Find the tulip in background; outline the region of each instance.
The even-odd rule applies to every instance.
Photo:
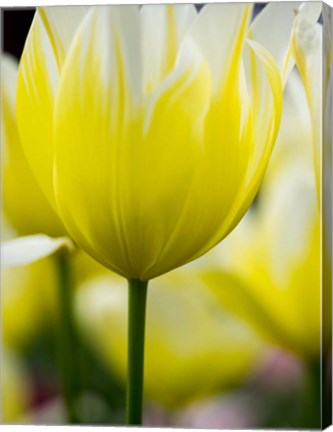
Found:
[[[300,420],[300,427],[320,427],[320,370],[321,352],[324,357],[329,356],[330,342],[322,338],[321,332],[328,333],[330,326],[329,315],[321,316],[321,289],[320,282],[321,252],[320,217],[313,160],[312,131],[310,116],[305,94],[299,76],[295,73],[289,81],[285,94],[283,119],[280,132],[273,155],[256,204],[225,242],[217,253],[219,257],[219,266],[202,272],[202,278],[224,306],[248,323],[269,342],[280,346],[294,353],[302,359],[308,370],[308,380],[311,387],[304,389],[304,395],[310,393],[312,399],[304,409],[307,417]]]
[[[51,7],[38,9],[26,41],[19,68],[16,101],[12,102],[16,86],[13,78],[8,88],[12,93],[3,106],[6,127],[5,140],[11,140],[9,159],[29,172],[29,185],[47,198],[32,230],[49,234],[49,227],[43,228],[50,214],[61,227],[61,236],[69,234],[75,243],[101,264],[128,279],[128,357],[127,424],[141,424],[146,293],[148,281],[200,257],[222,240],[235,228],[250,206],[260,187],[280,125],[283,90],[296,60],[312,107],[313,142],[318,143],[318,121],[312,94],[308,89],[308,51],[297,40],[303,40],[299,25],[314,26],[320,14],[321,4],[289,2],[269,5],[252,21],[253,4],[207,4],[198,13],[193,5],[117,6],[95,7]],[[63,262],[59,268],[64,302],[61,307],[64,311],[63,333],[71,332],[68,264]],[[14,187],[5,204],[9,215],[14,214],[19,226],[27,221],[15,207],[23,190],[13,172],[9,171],[7,184]],[[69,241],[34,237],[35,244],[51,252]],[[28,262],[33,258],[20,239],[9,249],[15,259],[20,256]],[[66,398],[73,412],[73,398],[67,394]],[[276,196],[273,188],[269,200]],[[74,364],[69,356],[65,362]],[[270,290],[269,280],[264,289]]]
[[[66,235],[66,230],[37,183],[23,152],[21,139],[17,128],[16,111],[16,93],[18,65],[14,58],[4,54],[1,59],[1,129],[2,151],[3,206],[4,222],[2,226],[3,251],[2,256],[2,266],[7,267],[3,271],[2,309],[3,317],[3,341],[15,346],[26,346],[32,337],[44,325],[55,321],[59,335],[59,353],[66,353],[63,358],[59,354],[59,367],[63,382],[63,387],[68,399],[73,399],[78,392],[76,380],[68,377],[75,377],[73,366],[66,360],[66,356],[73,357],[76,353],[77,338],[72,310],[72,292],[74,288],[69,278],[73,280],[72,273],[75,273],[75,279],[81,280],[85,277],[82,273],[93,273],[99,265],[91,266],[89,257],[82,257],[85,253],[77,251],[72,255],[66,249],[73,251],[73,245]],[[83,261],[84,265],[76,263]]]

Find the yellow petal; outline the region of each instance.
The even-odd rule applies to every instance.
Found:
[[[216,240],[216,234],[230,207],[242,179],[243,168],[252,144],[249,134],[248,121],[241,118],[248,115],[248,107],[241,91],[238,76],[246,28],[250,15],[251,7],[247,5],[207,5],[197,18],[190,30],[190,36],[199,48],[210,69],[212,80],[212,95],[209,108],[205,118],[202,151],[193,171],[193,175],[180,213],[176,213],[177,222],[168,236],[158,258],[165,266],[165,271],[175,267],[175,257],[179,263],[185,263],[209,250],[207,244],[214,238],[216,242],[221,240],[222,236]],[[223,33],[219,34],[221,28],[221,20],[225,25]],[[217,49],[213,56],[213,47]],[[179,240],[186,237],[186,242]]]
[[[17,118],[19,131],[26,156],[39,185],[51,204],[55,207],[53,184],[53,161],[52,124],[54,97],[57,87],[63,63],[72,38],[78,25],[85,13],[86,9],[79,7],[49,7],[37,9],[33,22],[26,41],[19,67],[17,98]]]
[[[250,61],[251,65],[247,64],[246,72],[240,70],[239,88],[242,96],[238,101],[245,101],[241,107],[246,106],[245,116],[248,120],[241,122],[242,110],[234,110],[239,123],[239,128],[243,123],[243,133],[238,140],[238,146],[234,146],[237,142],[234,137],[229,157],[234,157],[237,165],[232,165],[229,158],[223,165],[229,168],[228,183],[228,189],[233,194],[229,198],[229,206],[211,238],[200,251],[197,256],[201,255],[219,242],[236,226],[250,205],[258,190],[265,172],[279,128],[282,108],[282,85],[278,69],[272,56],[261,46],[256,42],[248,40]],[[230,116],[227,120],[226,130],[230,129]],[[236,95],[231,93],[229,100],[235,101]],[[232,73],[231,75],[231,83],[237,83]],[[235,148],[240,152],[235,154]],[[247,86],[247,91],[242,87]],[[246,83],[241,82],[245,79]]]
[[[15,60],[7,55],[2,54],[1,59],[1,132],[2,150],[3,208],[6,216],[11,223],[17,230],[19,234],[25,235],[42,232],[52,236],[58,236],[64,233],[64,228],[43,194],[38,186],[23,152],[21,142],[17,128],[16,117],[16,102],[17,70],[18,66]]]

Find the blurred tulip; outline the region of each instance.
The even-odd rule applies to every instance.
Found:
[[[263,191],[268,185],[277,180],[279,175],[289,163],[293,163],[297,164],[299,159],[302,165],[306,167],[309,171],[313,170],[312,143],[311,139],[312,131],[311,120],[309,112],[307,108],[307,100],[303,85],[296,70],[294,70],[289,78],[288,84],[284,92],[282,120],[276,144],[274,148],[262,186]],[[261,190],[258,195],[260,199]]]
[[[295,86],[290,93],[296,96],[292,105],[286,104],[287,111],[294,105],[295,111],[283,119],[279,140],[276,145],[278,162],[273,154],[272,163],[274,175],[270,175],[270,168],[261,190],[257,203],[237,229],[225,242],[220,251],[220,259],[224,266],[224,274],[218,270],[204,273],[204,278],[221,302],[239,316],[256,327],[258,331],[272,342],[276,343],[310,360],[318,358],[320,351],[321,316],[320,311],[320,218],[317,202],[316,182],[312,162],[312,149],[311,134],[303,133],[309,130],[309,114],[303,97],[299,97],[299,93],[302,89],[295,75],[288,86]]]
[[[293,33],[293,54],[295,58],[296,64],[304,85],[306,95],[309,109],[312,126],[312,135],[314,162],[315,167],[318,195],[318,200],[320,199],[321,187],[320,181],[321,165],[322,121],[322,100],[323,92],[321,88],[318,88],[323,76],[322,71],[322,59],[323,51],[322,38],[323,26],[318,23],[309,22],[304,16],[297,16],[295,22],[295,29]]]
[[[20,357],[13,351],[2,345],[1,356],[1,423],[19,423],[27,412],[31,403],[31,384],[24,366],[21,361]]]
[[[31,341],[46,323],[55,319],[57,306],[56,275],[56,269],[54,263],[50,258],[47,258],[29,265],[2,269],[2,332],[5,343],[12,347],[21,348],[28,346]]]
[[[31,244],[32,250],[28,253],[23,253],[23,258],[31,257],[31,261],[19,262],[17,255],[11,260],[11,253],[4,253],[4,247],[8,241],[12,243],[25,241],[36,236],[29,236],[22,238],[15,238],[17,234],[8,223],[5,218],[2,218],[1,236],[6,240],[1,243],[2,269],[2,320],[3,340],[11,347],[18,349],[26,347],[44,326],[58,320],[58,308],[57,287],[58,281],[56,261],[49,257],[32,262],[37,249]],[[79,249],[73,256],[71,265],[78,285],[88,278],[101,273],[106,270]]]
[[[182,270],[162,277],[155,281],[148,301],[149,313],[147,317],[147,343],[145,353],[145,386],[147,398],[158,402],[168,407],[175,407],[208,394],[237,385],[245,378],[253,366],[262,348],[262,344],[249,328],[241,323],[217,304],[213,297],[202,284],[193,270]],[[78,319],[84,335],[100,354],[106,363],[125,380],[126,374],[127,327],[126,323],[127,305],[127,296],[121,279],[115,275],[93,278],[84,284],[77,293]]]

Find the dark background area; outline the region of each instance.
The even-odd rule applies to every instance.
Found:
[[[24,46],[25,40],[32,22],[35,11],[35,8],[4,8],[2,11],[1,21],[2,35],[3,46],[2,47],[3,51],[13,55],[18,59],[21,57],[22,51]]]

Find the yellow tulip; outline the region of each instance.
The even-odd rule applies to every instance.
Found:
[[[147,398],[158,402],[170,408],[184,404],[192,400],[239,385],[249,373],[254,366],[263,346],[253,332],[219,305],[200,280],[196,271],[192,269],[174,271],[156,280],[154,288],[150,293],[148,301],[149,313],[147,317],[147,343],[145,353],[145,389]],[[106,364],[125,381],[126,375],[126,356],[127,340],[126,334],[127,294],[121,278],[105,274],[84,283],[77,292],[78,320],[83,333],[89,342],[94,347]]]
[[[332,73],[331,69],[332,61],[332,37],[331,33],[332,21],[330,9],[323,5],[323,24],[310,22],[304,16],[298,16],[295,23],[295,29],[293,35],[293,53],[305,90],[312,129],[313,158],[316,177],[317,197],[322,219],[322,311],[323,329],[322,338],[324,347],[331,345],[332,295],[331,291],[332,281],[332,163]]]
[[[17,81],[17,72],[18,66],[13,58],[2,53],[1,60],[1,127],[3,190],[3,209],[7,219],[20,235],[27,235],[42,232],[52,236],[58,236],[64,233],[65,230],[60,220],[45,198],[38,185],[24,155],[17,127],[15,102]]]
[[[220,259],[224,264],[224,273],[217,270],[204,272],[203,277],[216,295],[229,309],[252,325],[263,335],[271,341],[290,350],[307,359],[315,359],[319,357],[321,340],[320,285],[320,217],[317,202],[316,183],[312,160],[312,142],[311,133],[302,133],[311,129],[305,96],[299,93],[302,88],[299,84],[299,78],[295,75],[290,82],[295,97],[291,106],[288,94],[286,109],[290,116],[285,116],[281,126],[280,137],[276,145],[277,154],[272,156],[272,163],[274,175],[270,175],[270,166],[259,197],[258,204],[244,219],[220,249]]]
[[[38,10],[26,43],[20,66],[17,102],[19,128],[27,157],[41,186],[58,210],[65,225],[74,240],[99,262],[127,278],[151,279],[200,256],[226,236],[238,222],[250,204],[260,184],[279,125],[282,89],[279,71],[272,56],[256,42],[248,40],[245,46],[252,5],[233,5],[208,5],[198,14],[192,5],[132,7],[94,7],[86,15],[70,46],[71,35],[85,12],[72,8],[47,8]],[[72,21],[72,27],[62,34],[60,23],[65,27]],[[72,18],[62,22],[59,17],[69,13]],[[278,53],[288,50],[286,45],[277,49]]]
[[[2,270],[2,329],[3,339],[7,345],[18,349],[27,346],[35,335],[42,327],[47,322],[55,318],[57,306],[56,289],[57,280],[56,277],[56,269],[53,261],[49,257],[26,266],[20,266]]]
[[[36,334],[47,324],[53,324],[58,322],[59,318],[57,284],[58,286],[57,261],[52,257],[47,257],[36,261],[32,261],[24,265],[12,265],[2,267],[2,329],[4,342],[17,350],[27,347]],[[81,250],[77,250],[73,256],[70,264],[76,283],[72,289],[78,288],[86,279],[102,273],[105,269]],[[3,219],[1,234],[3,238],[10,240],[16,237],[16,233],[11,228]],[[2,253],[2,266],[6,260]],[[33,255],[34,251],[29,254]]]

